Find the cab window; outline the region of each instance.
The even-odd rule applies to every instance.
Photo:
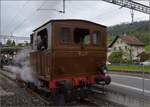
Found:
[[[94,31],[93,34],[92,38],[93,36],[93,44],[95,45],[99,45],[100,43],[101,33],[98,31]]]
[[[71,29],[66,27],[62,27],[60,30],[60,43],[70,43],[71,41]]]
[[[80,43],[84,43],[82,44],[86,45],[90,44],[90,31],[88,29],[76,28],[75,28],[73,33],[74,35],[74,43],[79,44]]]
[[[42,30],[37,33],[37,48],[38,50],[42,50],[42,51],[47,49],[48,47],[48,36],[47,29],[46,28]]]

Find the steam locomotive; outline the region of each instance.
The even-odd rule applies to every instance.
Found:
[[[88,90],[93,84],[97,84],[102,81],[107,85],[111,83],[111,78],[105,73],[106,69],[107,47],[106,41],[107,37],[107,27],[99,24],[84,20],[74,19],[65,19],[61,20],[51,20],[46,23],[33,31],[31,35],[32,52],[30,54],[30,63],[34,72],[35,72],[37,77],[40,82],[42,88],[49,90],[53,95],[61,95],[72,96],[70,97],[64,97],[70,99],[74,95],[79,95],[82,99],[81,94],[86,95],[86,90]]]

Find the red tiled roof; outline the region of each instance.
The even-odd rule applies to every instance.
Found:
[[[143,43],[138,39],[134,36],[129,36],[125,34],[126,35],[116,36],[116,37],[113,41],[109,46],[110,47],[116,42],[119,37],[123,42],[124,42],[129,45],[136,46],[144,46],[144,43]]]
[[[144,43],[143,43],[138,39],[134,36],[130,36],[126,35],[127,36],[119,36],[119,37],[121,40],[129,45],[135,45],[138,46],[136,45],[140,46],[144,46]]]

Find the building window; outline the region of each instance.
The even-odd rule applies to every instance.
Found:
[[[66,27],[64,27],[60,29],[60,42],[63,43],[70,43],[71,41],[71,29]]]
[[[126,45],[125,48],[126,51],[128,49]]]
[[[88,29],[76,28],[75,27],[73,34],[74,32],[74,41],[76,44],[83,43],[85,45],[91,44],[90,43],[90,31]]]
[[[100,44],[100,37],[101,35],[99,31],[95,31],[93,34],[93,44],[96,45]]]
[[[120,52],[122,50],[120,45],[119,48]]]

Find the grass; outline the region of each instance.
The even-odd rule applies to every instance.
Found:
[[[108,66],[108,70],[123,70],[132,71],[130,72],[135,71],[143,71],[144,70],[146,72],[150,72],[150,66],[146,66],[136,65],[108,65],[107,68]]]

